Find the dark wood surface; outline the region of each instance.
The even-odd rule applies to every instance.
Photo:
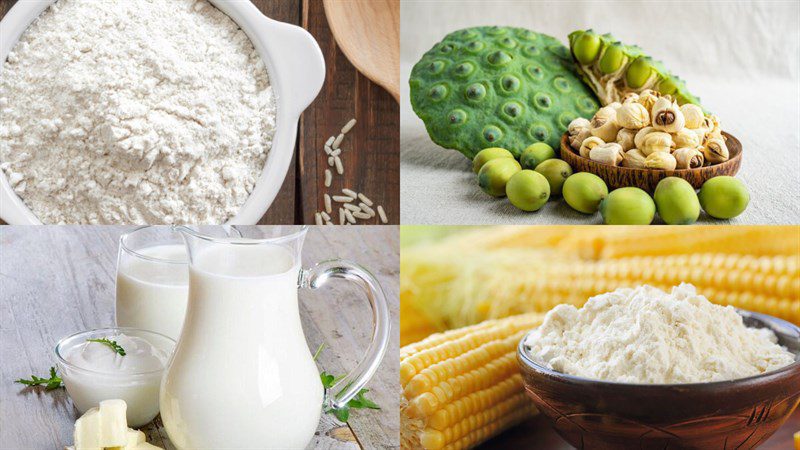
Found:
[[[344,140],[342,158],[345,175],[334,174],[332,186],[327,190],[332,196],[344,187],[363,193],[385,209],[390,224],[398,224],[400,216],[399,187],[399,105],[385,90],[362,75],[353,67],[337,46],[327,22],[322,0],[251,0],[265,15],[276,20],[303,26],[316,38],[323,52],[327,69],[326,80],[318,97],[301,117],[295,155],[283,185],[272,205],[259,224],[314,224],[314,212],[324,210],[324,172],[327,167],[327,158],[322,149],[329,136],[338,134],[341,128],[353,117],[359,122]],[[0,18],[4,15],[18,0],[0,0]],[[377,219],[364,223],[380,223]]]
[[[53,348],[59,339],[75,332],[114,325],[115,272],[118,237],[132,227],[112,226],[2,226],[0,230],[0,449],[60,449],[72,444],[73,423],[79,415],[64,389],[46,392],[38,388],[27,388],[12,381],[32,374],[43,375],[54,362]],[[307,342],[312,350],[324,341],[326,348],[318,358],[319,366],[330,373],[343,374],[354,367],[363,354],[371,335],[371,313],[362,293],[344,281],[335,280],[320,289],[299,291],[300,313]],[[348,425],[324,414],[309,448],[345,450],[398,448],[399,424],[399,331],[394,326],[385,359],[368,385],[369,396],[381,406],[380,410],[353,410]],[[361,226],[357,227],[311,227],[303,249],[304,267],[335,257],[350,259],[368,268],[379,280],[387,296],[392,323],[398,323],[399,305],[398,227]],[[142,429],[151,443],[167,450],[175,450],[158,418]]]
[[[479,446],[478,450],[538,449],[545,450],[570,450],[575,449],[560,437],[549,424],[544,416],[540,415],[511,429]],[[759,448],[759,450],[788,450],[792,448],[793,434],[800,431],[800,410],[798,408],[782,427]]]

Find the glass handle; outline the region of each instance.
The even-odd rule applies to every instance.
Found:
[[[322,262],[312,268],[301,271],[300,288],[316,289],[322,286],[331,278],[342,278],[357,284],[365,294],[372,310],[373,326],[372,338],[363,358],[355,368],[325,393],[325,405],[334,408],[340,408],[346,405],[361,390],[374,374],[381,362],[387,348],[390,330],[390,322],[388,308],[383,290],[375,277],[364,268],[349,261],[336,259]]]

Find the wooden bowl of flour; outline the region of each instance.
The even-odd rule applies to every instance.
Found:
[[[763,442],[777,430],[791,414],[800,401],[800,327],[770,316],[739,310],[747,327],[770,328],[778,337],[779,343],[795,354],[795,362],[782,368],[756,376],[727,381],[705,383],[652,385],[619,383],[594,380],[563,374],[540,365],[531,358],[525,345],[526,335],[520,342],[517,354],[526,392],[540,412],[547,418],[559,435],[576,448],[597,449],[638,449],[693,448],[701,449],[752,448]]]

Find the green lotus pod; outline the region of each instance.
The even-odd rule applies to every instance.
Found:
[[[578,61],[582,64],[588,64],[594,61],[598,54],[599,54],[601,42],[599,37],[591,30],[587,30],[579,35],[575,40],[573,47],[573,53]]]
[[[589,118],[600,108],[596,98],[580,78],[568,48],[552,37],[521,28],[499,27],[478,27],[460,30],[449,34],[424,55],[413,68],[409,79],[411,104],[416,114],[422,119],[432,140],[440,146],[457,150],[471,159],[483,148],[502,146],[518,158],[525,148],[536,142],[544,142],[557,149],[560,138],[571,121],[578,117]]]
[[[628,93],[639,93],[648,89],[656,90],[661,93],[672,95],[680,105],[687,103],[700,104],[700,100],[690,93],[682,80],[668,71],[663,64],[650,58],[638,46],[622,44],[610,34],[604,34],[598,37],[602,49],[599,58],[587,61],[583,44],[579,45],[583,36],[589,31],[577,30],[569,35],[570,49],[584,82],[593,90],[604,106],[619,101]]]

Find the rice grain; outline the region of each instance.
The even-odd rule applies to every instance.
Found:
[[[377,211],[382,223],[384,224],[388,223],[388,219],[384,210],[382,206],[380,204],[377,208]]]
[[[357,206],[363,211],[370,215],[370,218],[375,217],[376,214],[374,210],[369,206],[362,202]]]
[[[329,194],[325,193],[324,196],[324,200],[325,208],[327,213],[331,213],[332,211],[332,205],[331,198]]]
[[[350,189],[344,188],[343,190],[342,188],[342,193],[354,199],[354,200],[358,197],[358,193]]]
[[[344,138],[344,134],[339,134],[334,141],[331,147],[332,147],[333,150],[338,149]]]
[[[329,187],[331,186],[332,178],[332,173],[329,168],[328,170],[326,167],[325,172],[325,187]]]
[[[348,196],[340,196],[336,195],[332,197],[333,201],[334,201],[338,203],[349,203],[353,201],[353,198],[352,198]]]
[[[334,157],[334,161],[336,168],[338,174],[342,175],[344,172],[342,162],[339,156],[335,156],[337,157]]]
[[[319,212],[316,212],[315,215],[315,221],[316,225],[323,225],[321,216]]]
[[[345,217],[346,217],[348,222],[352,224],[356,223],[356,220],[351,211],[345,209],[344,211]]]
[[[355,218],[367,220],[371,218],[372,217],[368,214],[363,212],[353,212],[353,214],[352,214]]]
[[[339,208],[339,223],[340,225],[344,225],[345,221],[345,211],[343,208]]]
[[[325,146],[328,147],[330,147],[333,143],[335,139],[335,137],[334,136],[330,136],[326,142],[325,141]]]
[[[354,127],[356,123],[356,119],[352,118],[341,130],[341,134],[346,134]]]
[[[353,212],[361,212],[361,210],[359,207],[352,204],[344,204],[343,206],[344,208]]]
[[[373,207],[373,202],[367,197],[362,193],[359,193],[358,196],[359,199],[365,204],[371,207],[372,205]]]

